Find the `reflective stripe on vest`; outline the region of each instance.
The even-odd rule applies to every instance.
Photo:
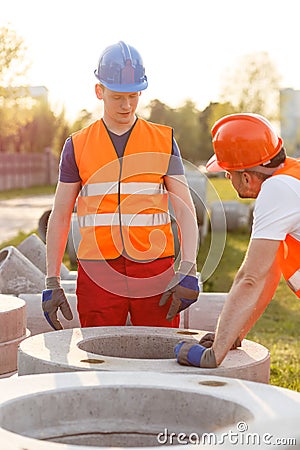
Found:
[[[168,213],[159,213],[155,214],[122,214],[122,226],[135,227],[139,227],[143,226],[147,227],[152,226],[150,227],[156,226],[165,225],[171,222],[170,217]],[[78,217],[79,226],[82,227],[109,226],[120,226],[120,216],[117,212],[114,214],[99,214],[87,215],[82,217]]]
[[[86,184],[82,189],[80,193],[81,196],[93,196],[100,195],[113,194],[118,193],[119,189],[121,194],[135,194],[139,193],[145,195],[153,195],[158,194],[167,193],[162,183],[135,183],[137,182],[120,183],[120,188],[118,182],[105,182],[103,183]]]
[[[132,130],[125,148],[124,157],[119,159],[114,148],[107,131],[102,121],[96,121],[85,129],[72,135],[75,157],[83,187],[78,198],[77,211],[81,236],[78,252],[78,259],[114,259],[124,252],[133,259],[140,260],[150,260],[174,255],[174,241],[168,207],[168,193],[164,184],[164,177],[167,172],[172,151],[172,128],[154,124],[138,119]]]
[[[284,277],[288,285],[297,296],[300,297],[300,242],[290,235],[287,235],[285,241],[281,242],[278,252],[279,261],[281,270]],[[292,176],[300,181],[300,161],[287,157],[283,168],[276,171],[273,175],[274,176],[282,174]]]

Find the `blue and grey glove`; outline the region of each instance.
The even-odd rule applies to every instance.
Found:
[[[180,365],[194,366],[202,368],[216,368],[217,365],[214,352],[212,348],[207,348],[195,343],[191,342],[182,341],[176,345],[174,349],[177,361]]]
[[[200,339],[199,344],[207,348],[209,348],[213,345],[215,337],[215,333],[214,332],[210,332],[206,334]],[[234,350],[242,346],[242,342],[240,338],[238,337],[232,345],[230,349],[230,350]]]
[[[68,320],[73,320],[73,315],[70,306],[65,295],[64,291],[61,287],[60,282],[60,277],[46,277],[46,289],[42,293],[42,308],[46,319],[50,325],[54,330],[59,330],[63,329],[63,328],[57,316],[58,309],[60,309],[64,317]]]
[[[199,283],[196,274],[196,268],[195,264],[182,261],[178,270],[168,285],[159,302],[159,306],[164,306],[172,295],[172,300],[166,319],[170,321],[173,320],[176,314],[187,308],[197,301],[199,294]]]

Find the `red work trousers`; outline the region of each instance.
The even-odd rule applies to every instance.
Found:
[[[167,321],[166,317],[172,298],[164,306],[160,307],[159,303],[161,296],[174,274],[173,265],[174,261],[173,257],[164,258],[149,262],[136,262],[121,256],[114,260],[106,261],[82,261],[78,262],[77,297],[77,306],[81,327],[108,326],[122,326],[126,324],[129,313],[131,325],[142,326],[165,327],[179,328],[179,314],[171,321]]]

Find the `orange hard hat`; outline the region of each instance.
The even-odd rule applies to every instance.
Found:
[[[212,141],[215,153],[211,159],[207,162],[206,169],[211,172],[215,172],[227,170],[241,170],[261,165],[268,164],[271,159],[279,153],[283,145],[283,141],[277,134],[268,120],[261,115],[250,113],[240,113],[225,116],[217,121],[212,128]]]

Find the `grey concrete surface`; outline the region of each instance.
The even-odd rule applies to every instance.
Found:
[[[188,375],[139,372],[102,373],[98,372],[72,372],[27,376],[2,380],[0,384],[0,448],[4,450],[33,450],[66,449],[71,450],[106,449],[115,447],[124,448],[149,449],[155,446],[173,444],[172,449],[182,449],[183,439],[187,440],[185,449],[191,450],[195,448],[231,448],[229,438],[234,432],[235,442],[234,448],[252,448],[251,431],[258,428],[262,446],[258,448],[278,448],[274,444],[285,435],[299,440],[300,400],[300,393],[268,385],[230,378],[199,374]],[[211,446],[203,441],[205,434],[214,438]],[[288,445],[281,445],[279,448],[288,448]],[[283,430],[282,426],[283,422],[287,425]],[[250,445],[246,445],[249,437]],[[278,431],[277,424],[281,425]]]
[[[47,210],[52,208],[54,196],[52,195],[41,195],[39,196],[18,198],[6,200],[0,200],[0,244],[14,237],[21,231],[28,233],[38,228],[38,222],[42,214]]]
[[[244,379],[260,382],[268,383],[270,371],[270,355],[268,349],[261,345],[245,339],[241,348],[230,351],[220,366],[214,369],[205,369],[197,367],[179,365],[175,360],[174,348],[177,343],[183,340],[197,343],[207,331],[152,327],[115,327],[74,328],[38,334],[27,339],[20,344],[18,352],[18,372],[20,376],[32,374],[56,372],[65,372],[95,370],[115,372],[116,371],[147,371],[191,374],[189,373],[206,374]]]
[[[22,293],[40,293],[44,289],[45,283],[45,275],[14,246],[8,246],[0,249],[0,292],[4,294],[11,294],[17,296]]]
[[[37,234],[33,233],[26,238],[17,246],[18,250],[43,272],[46,275],[46,244],[40,238]],[[69,269],[63,264],[61,264],[61,269],[60,273],[61,279],[68,279]]]

